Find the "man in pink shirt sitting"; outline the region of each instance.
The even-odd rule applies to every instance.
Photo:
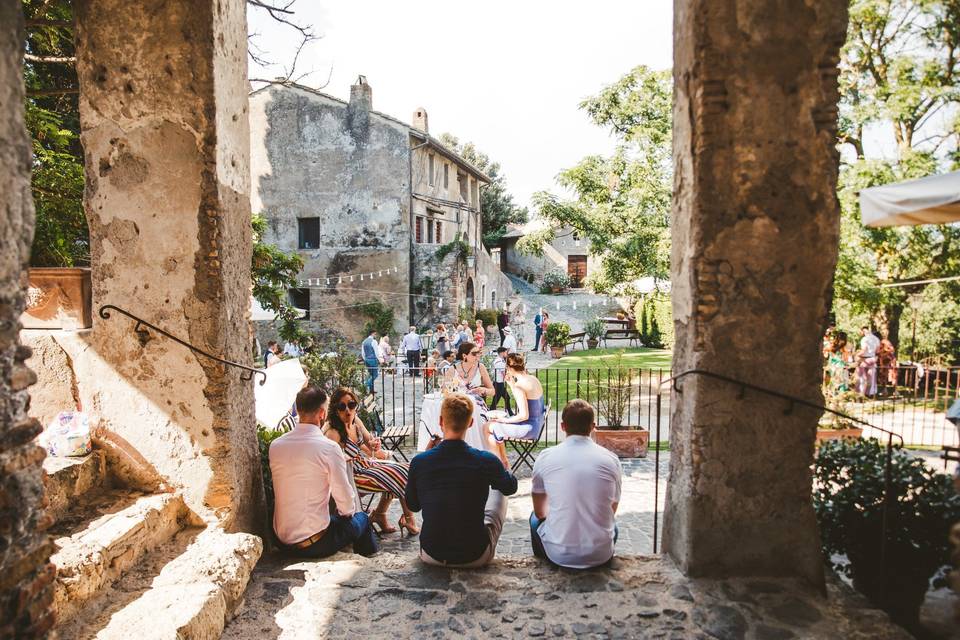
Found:
[[[323,435],[320,426],[326,418],[328,399],[325,390],[307,386],[297,394],[296,403],[299,422],[293,430],[272,442],[269,455],[275,498],[273,525],[275,536],[283,548],[296,555],[319,558],[329,556],[352,544],[356,553],[366,556],[374,555],[379,549],[366,513],[356,511],[356,501],[343,453],[339,445]]]

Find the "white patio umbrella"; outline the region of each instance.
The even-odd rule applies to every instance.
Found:
[[[297,394],[303,387],[307,379],[297,358],[282,361],[266,369],[267,376],[266,381],[262,386],[258,382],[254,384],[255,400],[255,410],[257,422],[270,429],[274,429],[294,404]],[[254,375],[254,380],[259,381],[259,377]]]
[[[950,173],[925,177],[920,179],[863,189],[860,193],[861,216],[865,226],[876,227],[927,224],[942,224],[960,221],[960,170]]]

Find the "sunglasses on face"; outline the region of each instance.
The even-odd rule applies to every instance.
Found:
[[[475,356],[479,356],[480,355],[480,351],[471,351],[470,353],[469,351],[469,355]]]
[[[337,405],[337,409],[342,412],[343,411],[352,410],[350,411],[357,409],[358,403],[354,401],[350,401],[348,402],[342,402]]]

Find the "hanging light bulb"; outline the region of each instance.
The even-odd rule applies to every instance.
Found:
[[[360,274],[360,281],[362,282],[364,279],[364,274]]]
[[[378,277],[382,276],[383,273],[381,269],[378,273]]]
[[[329,285],[330,283],[330,279],[328,278],[326,278],[326,285]]]

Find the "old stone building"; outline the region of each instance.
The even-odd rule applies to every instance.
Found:
[[[376,300],[394,309],[395,328],[399,333],[412,323],[422,326],[455,316],[458,307],[482,308],[505,298],[513,291],[483,243],[479,194],[490,178],[429,134],[427,112],[418,108],[410,124],[374,110],[372,86],[361,76],[352,87],[349,102],[291,83],[267,85],[250,95],[252,210],[266,217],[269,229],[266,241],[303,256],[302,288],[290,292],[295,306],[309,310],[311,321],[356,340],[364,324],[358,321],[358,304]]]
[[[569,227],[559,228],[550,242],[543,245],[541,255],[535,255],[517,250],[517,244],[524,236],[545,228],[546,224],[543,220],[534,220],[522,225],[508,224],[508,231],[501,237],[500,248],[501,268],[505,271],[526,278],[532,277],[538,281],[546,272],[559,271],[567,274],[573,288],[583,287],[586,279],[593,271],[596,265],[597,256],[592,254],[589,239],[580,237],[576,231]]]

